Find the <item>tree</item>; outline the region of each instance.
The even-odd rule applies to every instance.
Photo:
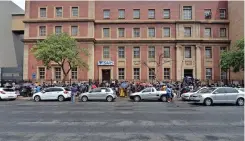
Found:
[[[243,72],[244,68],[244,38],[239,40],[238,40],[234,47],[231,47],[233,48],[229,51],[226,51],[221,54],[221,58],[220,65],[222,70],[226,71],[231,68],[232,68],[233,73],[234,72],[238,72],[242,70]]]
[[[57,63],[57,65],[61,67],[64,77],[62,81],[64,83],[71,69],[79,67],[80,68],[84,68],[88,69],[88,64],[84,61],[82,60],[81,55],[82,54],[86,55],[84,56],[89,56],[87,49],[81,48],[78,46],[76,40],[70,36],[66,33],[62,33],[60,34],[53,34],[49,36],[44,40],[42,41],[38,41],[36,45],[32,48],[32,51],[34,55],[38,61],[42,61],[45,67],[46,66],[48,70],[51,66],[51,62],[53,62]],[[64,68],[68,65],[68,69]]]

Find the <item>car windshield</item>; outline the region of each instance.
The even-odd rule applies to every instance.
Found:
[[[211,93],[217,88],[202,88],[196,93]]]
[[[12,89],[3,89],[3,91],[8,92],[14,92],[14,90]]]

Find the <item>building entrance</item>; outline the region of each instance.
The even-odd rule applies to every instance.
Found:
[[[193,69],[184,69],[184,77],[189,76],[189,77],[193,77]]]
[[[110,69],[102,69],[102,81],[106,81],[109,82],[111,77],[111,73],[110,75],[111,71]]]

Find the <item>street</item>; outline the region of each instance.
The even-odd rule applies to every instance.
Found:
[[[244,138],[244,107],[240,107],[231,105],[219,105],[207,107],[200,105],[194,105],[187,102],[177,101],[173,103],[151,102],[130,102],[126,99],[118,99],[117,102],[110,103],[106,102],[88,102],[84,103],[80,102],[73,104],[67,101],[63,102],[50,101],[46,102],[34,102],[26,100],[6,101],[0,101],[0,141],[242,141]]]

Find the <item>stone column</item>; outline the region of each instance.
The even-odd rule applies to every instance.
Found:
[[[94,43],[89,43],[88,46],[88,53],[89,51],[88,62],[89,67],[88,74],[88,79],[90,79],[94,80]]]
[[[183,47],[180,45],[176,45],[176,75],[177,81],[180,81],[182,79],[183,75]]]
[[[29,58],[28,60],[29,56],[29,45],[27,44],[25,44],[24,47],[23,62],[23,79],[26,80],[28,79],[28,66],[29,64],[28,62]]]
[[[202,66],[201,61],[201,49],[200,51],[201,46],[199,45],[197,45],[196,48],[196,64],[195,62],[196,68],[196,78],[201,80],[202,71],[202,67],[201,64]]]

